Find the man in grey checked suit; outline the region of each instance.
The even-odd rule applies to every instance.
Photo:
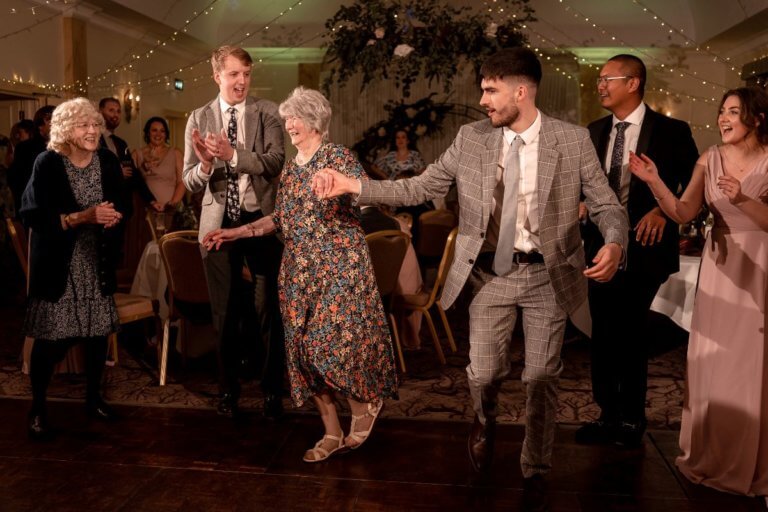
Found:
[[[519,310],[522,314],[525,342],[526,434],[520,461],[527,488],[543,488],[543,474],[549,471],[554,435],[558,377],[561,371],[560,353],[567,315],[583,304],[587,295],[587,277],[600,281],[609,281],[619,266],[627,241],[627,216],[608,184],[586,130],[543,115],[535,106],[535,96],[541,76],[541,65],[533,52],[525,48],[504,49],[488,59],[481,68],[483,93],[480,103],[487,110],[489,119],[462,126],[449,149],[419,177],[395,181],[353,180],[326,168],[315,178],[314,189],[318,195],[359,194],[359,204],[415,205],[444,195],[455,181],[460,205],[459,231],[454,259],[441,300],[444,308],[450,306],[463,289],[470,294],[470,362],[467,373],[476,416],[469,441],[470,458],[476,470],[486,469],[491,461],[498,389],[509,372],[509,345]],[[579,226],[578,209],[581,192],[606,243],[586,270]],[[505,188],[503,176],[513,170],[520,175]],[[508,196],[516,218],[509,224]],[[512,248],[501,253],[496,245]]]
[[[211,60],[214,78],[219,87],[219,95],[213,101],[191,113],[186,128],[183,179],[187,189],[193,192],[204,190],[198,240],[214,229],[234,227],[251,222],[273,212],[278,181],[284,162],[284,142],[282,124],[275,104],[269,101],[248,96],[252,65],[251,56],[243,48],[224,46],[214,51]],[[217,331],[220,398],[217,409],[220,414],[235,417],[240,390],[238,375],[244,351],[241,332],[244,320],[252,316],[253,306],[243,303],[243,295],[252,292],[263,345],[266,350],[261,386],[265,394],[265,414],[269,417],[279,416],[282,411],[281,399],[284,367],[284,339],[277,297],[277,276],[283,245],[275,235],[243,239],[225,244],[217,251],[208,251],[201,245],[212,310],[214,327]],[[252,290],[242,279],[244,261],[248,266],[256,286]]]

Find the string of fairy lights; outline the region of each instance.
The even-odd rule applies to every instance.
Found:
[[[135,51],[136,45],[118,59],[117,63],[83,81],[67,84],[40,83],[15,75],[11,78],[0,78],[0,83],[30,85],[50,93],[85,93],[88,89],[96,91],[111,90],[125,86],[139,89],[162,87],[164,92],[170,85],[171,76],[183,75],[187,81],[192,82],[192,87],[210,78],[209,60],[207,56],[181,66],[134,80],[126,80],[121,74],[136,73],[140,64],[156,57],[164,47],[176,44],[179,35],[187,32],[195,21],[212,13],[221,0],[211,0],[203,9],[194,11],[184,18],[184,23],[168,35],[141,51]],[[570,4],[570,0],[558,0],[564,11],[591,28],[597,33],[641,56],[662,75],[667,74],[671,77],[693,79],[701,86],[713,91],[709,97],[695,95],[665,87],[648,87],[650,91],[679,99],[708,104],[717,103],[719,94],[726,89],[725,85],[701,76],[697,70],[690,71],[670,65],[646,50],[630,44],[620,37],[601,26]],[[523,23],[521,27],[530,39],[536,38],[537,42],[528,44],[542,59],[544,65],[585,87],[576,74],[568,71],[563,61],[556,59],[551,63],[553,50],[566,59],[573,58],[575,64],[592,68],[597,66],[574,55],[567,47],[533,28],[530,23]],[[682,39],[681,47],[690,52],[704,56],[738,74],[737,68],[728,57],[723,58],[707,46],[701,47],[682,30],[674,26],[640,0],[631,1],[656,23],[662,33]],[[228,44],[240,45],[258,34],[262,34],[280,22],[282,18],[304,3],[299,0],[268,21],[259,29],[246,31],[241,27],[228,37]],[[26,31],[30,31],[55,18],[76,9],[82,0],[47,0],[48,4],[54,3],[67,6],[50,16],[42,17],[25,27],[0,36],[1,40]],[[495,12],[499,17],[516,18],[516,14],[494,0],[485,0],[488,12]],[[325,36],[326,32],[319,32],[304,41],[258,60],[262,64],[277,57],[281,54]],[[536,20],[570,41],[576,46],[580,46],[578,42],[560,29],[542,20]],[[38,17],[41,6],[29,8],[32,15]],[[243,23],[243,27],[253,23],[260,17],[261,13]],[[206,69],[194,76],[187,77],[203,64]],[[767,55],[755,57],[754,62]]]

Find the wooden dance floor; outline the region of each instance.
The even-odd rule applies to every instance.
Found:
[[[261,419],[255,411],[238,422],[218,416],[210,410],[117,406],[124,419],[107,425],[86,418],[81,402],[51,402],[50,418],[58,433],[54,441],[43,443],[27,441],[25,423],[29,401],[0,398],[0,511],[409,511],[520,511],[522,481],[518,463],[523,433],[522,426],[500,425],[492,475],[482,479],[473,473],[466,454],[467,422],[382,418],[370,440],[361,449],[315,464],[303,463],[300,456],[321,436],[319,419],[315,415],[293,413],[276,423]],[[764,510],[759,500],[731,496],[689,484],[674,470],[673,459],[678,450],[675,431],[650,431],[639,450],[626,450],[611,446],[587,447],[574,444],[574,426],[559,426],[554,451],[554,468],[548,480],[553,511],[738,512]]]

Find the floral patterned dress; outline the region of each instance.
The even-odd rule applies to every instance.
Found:
[[[349,195],[330,200],[317,200],[311,189],[312,176],[322,168],[331,167],[346,175],[359,178],[364,171],[345,146],[324,143],[308,163],[300,167],[294,160],[287,164],[282,174],[273,220],[284,236],[285,245],[279,277],[279,299],[285,331],[287,363],[293,401],[299,407],[310,397],[326,390],[333,390],[361,402],[373,402],[398,395],[392,343],[359,217],[359,209],[352,205]]]

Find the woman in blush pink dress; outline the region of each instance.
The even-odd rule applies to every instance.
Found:
[[[718,122],[723,144],[708,149],[698,160],[691,183],[679,199],[660,181],[654,163],[645,156],[631,155],[630,170],[649,185],[664,212],[676,222],[685,223],[694,218],[705,200],[716,221],[703,252],[687,358],[687,388],[681,425],[680,446],[683,453],[676,461],[679,469],[690,481],[724,491],[751,496],[768,496],[768,363],[766,339],[766,298],[768,286],[768,94],[760,88],[740,88],[726,92],[721,103]]]

